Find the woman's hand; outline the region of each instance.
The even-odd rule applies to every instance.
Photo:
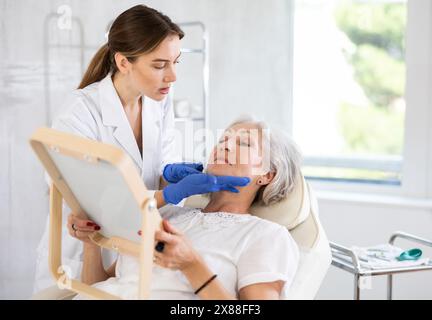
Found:
[[[88,220],[84,215],[79,216],[71,212],[68,217],[68,221],[67,225],[69,232],[69,234],[73,237],[86,243],[93,243],[88,236],[102,228],[92,221]]]
[[[167,220],[163,220],[163,230],[156,231],[155,236],[155,241],[163,243],[163,249],[161,252],[155,249],[154,256],[154,260],[156,264],[162,267],[181,271],[194,266],[194,264],[198,262],[200,258],[198,253],[194,249],[186,237],[177,229],[170,224]],[[141,234],[140,230],[138,234]],[[158,246],[160,248],[159,243]]]
[[[202,173],[203,169],[203,165],[200,163],[191,163],[184,162],[180,163],[167,164],[164,168],[163,172],[163,176],[166,181],[170,183],[176,183],[178,182],[187,176],[191,174]]]

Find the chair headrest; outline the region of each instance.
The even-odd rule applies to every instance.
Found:
[[[294,228],[302,222],[306,220],[310,212],[310,201],[307,187],[303,176],[299,176],[295,185],[295,187],[292,191],[286,198],[279,202],[271,205],[266,206],[257,204],[252,206],[250,210],[250,213],[261,218],[269,220],[285,226],[290,230]]]
[[[287,197],[278,203],[266,206],[258,204],[253,205],[250,210],[250,213],[261,218],[272,221],[285,226],[290,230],[294,228],[301,223],[306,220],[310,213],[310,200],[307,186],[303,176],[299,176],[295,185],[295,187]],[[199,208],[203,208],[209,201],[208,197],[200,196],[194,196],[187,199],[184,206]]]

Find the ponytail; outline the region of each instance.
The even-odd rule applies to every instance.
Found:
[[[181,40],[184,34],[180,27],[171,21],[170,18],[154,9],[143,5],[137,5],[120,14],[112,24],[108,34],[108,43],[104,45],[97,51],[85,73],[78,88],[81,89],[93,83],[100,81],[107,76],[110,72],[115,73],[117,69],[113,56],[118,52],[122,54],[132,63],[139,56],[151,52],[169,35],[177,35]]]
[[[100,81],[107,76],[111,69],[111,63],[110,50],[107,43],[100,48],[92,59],[79,85],[78,89],[82,89],[87,86],[93,83]]]

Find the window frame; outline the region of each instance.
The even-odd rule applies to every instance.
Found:
[[[315,190],[345,192],[354,192],[393,195],[424,198],[432,197],[432,112],[431,108],[432,96],[432,73],[432,1],[422,0],[407,0],[406,51],[406,76],[405,97],[406,103],[404,141],[401,185],[385,185],[369,183],[317,180],[308,180]],[[291,51],[288,55],[292,66],[294,65],[293,56],[293,48],[294,24],[291,22],[290,39],[290,45]],[[289,115],[290,130],[292,135],[293,121],[293,106],[292,99],[290,99],[291,111]],[[295,0],[291,0],[291,8],[295,15]],[[293,95],[292,80],[289,88],[291,98]]]

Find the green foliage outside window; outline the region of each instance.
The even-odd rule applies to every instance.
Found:
[[[357,106],[347,101],[341,104],[339,115],[342,133],[346,143],[346,151],[350,153],[401,154],[403,143],[404,113],[400,106],[400,102],[403,98],[405,83],[405,45],[406,7],[405,3],[384,3],[341,1],[337,7],[335,13],[336,23],[339,28],[353,44],[354,50],[345,53],[347,60],[353,68],[355,79],[362,89],[369,102],[368,106]]]

